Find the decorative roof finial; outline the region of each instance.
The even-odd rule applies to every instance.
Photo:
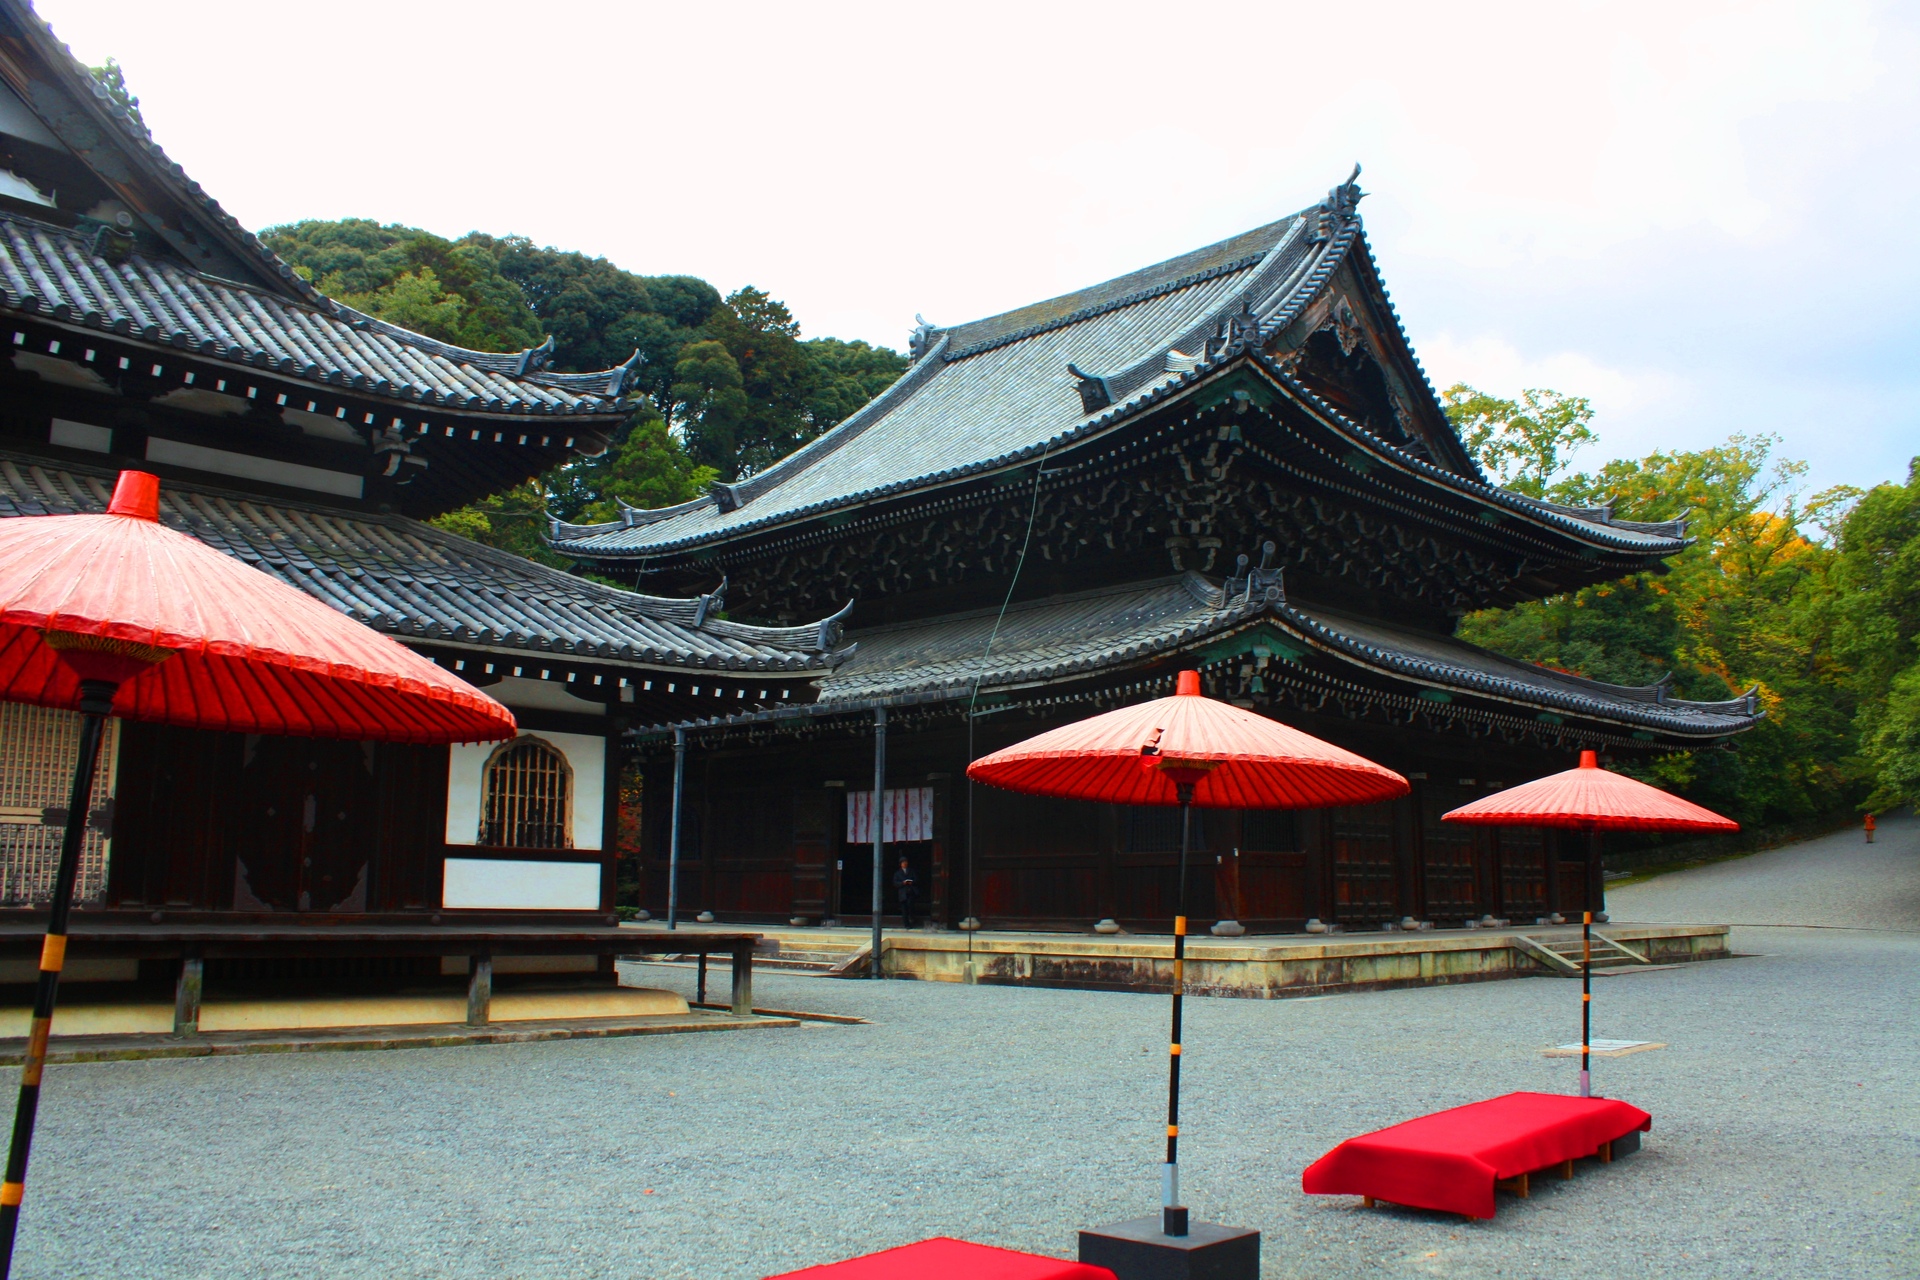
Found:
[[[539,346],[523,350],[520,354],[514,370],[514,376],[518,377],[543,370],[550,362],[556,346],[554,338],[550,333]]]
[[[1070,375],[1076,379],[1084,414],[1091,414],[1111,406],[1113,400],[1110,386],[1106,378],[1083,371],[1070,361],[1067,367]]]
[[[915,313],[916,326],[909,334],[909,358],[915,362],[924,357],[931,348],[937,328],[924,319],[923,315]]]
[[[1315,233],[1315,241],[1324,241],[1331,238],[1342,224],[1356,217],[1358,203],[1366,193],[1361,190],[1357,182],[1362,166],[1356,162],[1352,173],[1346,182],[1331,189],[1317,211]]]

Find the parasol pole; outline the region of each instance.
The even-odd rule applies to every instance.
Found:
[[[1593,913],[1590,902],[1583,913],[1582,1010],[1582,1042],[1580,1084],[1580,1096],[1590,1098],[1591,932]],[[1597,825],[1589,825],[1589,864],[1598,857],[1599,832]],[[1589,887],[1593,877],[1590,869],[1588,873]]]
[[[1189,1211],[1180,1201],[1177,1155],[1184,977],[1184,954],[1187,929],[1186,902],[1187,869],[1191,844],[1191,807],[1196,785],[1189,781],[1175,783],[1181,808],[1181,842],[1176,916],[1174,922],[1174,948],[1169,1072],[1169,1096],[1165,1163],[1163,1175],[1163,1234],[1184,1238],[1189,1232]]]
[[[51,1023],[66,950],[70,905],[77,878],[100,743],[117,685],[110,681],[82,680],[81,689],[82,726],[69,808],[39,969],[34,1008],[4,1180],[0,1185],[0,1280],[10,1273]]]

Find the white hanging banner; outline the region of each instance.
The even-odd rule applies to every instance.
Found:
[[[932,840],[933,836],[933,787],[888,789],[884,792],[882,833],[885,843]],[[873,791],[854,791],[847,794],[847,842],[852,843],[871,843],[873,839]]]

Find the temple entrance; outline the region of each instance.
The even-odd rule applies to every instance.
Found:
[[[1528,828],[1501,828],[1496,830],[1498,856],[1501,915],[1515,920],[1528,921],[1548,912],[1548,903],[1545,842],[1541,830]]]
[[[237,910],[365,911],[374,799],[370,744],[270,736],[249,736],[241,779],[241,797],[232,906]]]
[[[932,898],[932,840],[920,840],[886,845],[882,880],[883,916],[899,916],[900,908],[892,878],[902,856],[906,857],[917,884],[916,910],[919,920],[926,920]],[[870,917],[871,905],[873,847],[870,843],[846,844],[839,856],[841,867],[839,877],[839,911],[842,916]]]
[[[1344,808],[1328,811],[1332,833],[1335,918],[1344,923],[1368,925],[1397,918],[1392,806],[1380,805],[1361,808]]]
[[[1421,785],[1422,861],[1425,916],[1440,920],[1465,919],[1479,915],[1475,833],[1472,828],[1444,823],[1441,815],[1475,798],[1466,788],[1430,783]]]

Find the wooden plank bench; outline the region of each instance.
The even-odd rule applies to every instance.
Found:
[[[493,960],[503,956],[583,955],[601,957],[666,953],[724,953],[732,957],[731,1011],[745,1017],[752,1013],[752,966],[759,934],[626,928],[600,925],[555,925],[449,920],[445,923],[244,923],[146,922],[75,913],[67,953],[70,958],[169,960],[179,963],[174,1015],[175,1034],[195,1034],[198,1028],[206,959],[464,956],[468,958],[468,1025],[486,1025],[492,997]],[[38,960],[45,922],[34,918],[0,921],[0,959]]]
[[[1369,1207],[1379,1201],[1491,1219],[1496,1188],[1528,1196],[1531,1176],[1548,1171],[1570,1180],[1575,1160],[1594,1156],[1606,1161],[1639,1147],[1639,1134],[1651,1128],[1650,1114],[1619,1100],[1521,1092],[1432,1114],[1346,1141],[1314,1163],[1303,1173],[1302,1186],[1308,1194],[1358,1194]]]

